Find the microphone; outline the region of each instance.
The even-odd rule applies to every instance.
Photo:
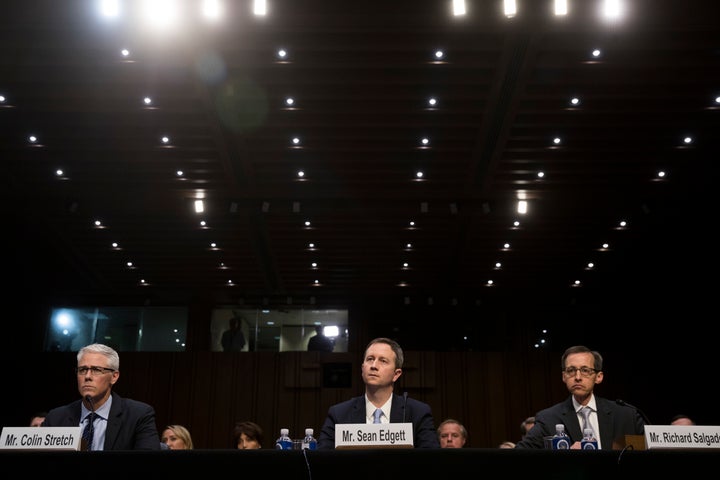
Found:
[[[621,399],[616,399],[616,401],[615,401],[618,405],[623,406],[629,407],[635,410],[642,418],[646,425],[652,425],[652,424],[647,416],[642,410],[637,407],[633,405],[628,403]]]
[[[403,393],[404,402],[403,409],[403,423],[405,423],[406,419],[406,408],[407,404],[408,392],[406,391],[404,392]]]
[[[92,396],[88,394],[84,398],[84,399],[88,405],[89,404],[91,410],[91,414],[94,414],[95,408],[94,409],[94,404]]]

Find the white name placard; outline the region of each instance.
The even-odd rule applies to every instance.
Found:
[[[81,426],[74,427],[3,427],[0,437],[0,449],[48,450],[61,450],[65,451],[80,450],[81,440]]]
[[[335,449],[366,448],[414,448],[412,423],[402,423],[372,424],[362,423],[360,424],[336,424],[335,429]]]
[[[707,426],[693,425],[689,426],[657,425],[645,425],[645,440],[647,449],[720,449],[720,426]]]

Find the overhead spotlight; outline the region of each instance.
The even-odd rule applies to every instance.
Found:
[[[466,13],[466,7],[465,0],[453,0],[452,4],[453,8],[453,14],[454,16],[458,16],[465,15]]]
[[[222,8],[218,0],[204,0],[202,7],[202,12],[204,17],[212,20],[216,20],[220,17],[222,12]]]
[[[568,11],[568,4],[567,0],[555,0],[554,3],[554,13],[556,16],[560,16],[567,15]]]
[[[266,0],[254,0],[253,5],[253,11],[254,15],[259,16],[263,16],[267,14],[267,4]]]
[[[527,212],[528,205],[526,200],[519,200],[517,206],[517,212],[520,214],[526,214]]]
[[[204,212],[204,204],[203,200],[202,200],[198,199],[200,200],[195,200],[194,205],[195,211],[196,213],[200,213]]]
[[[621,17],[623,13],[623,6],[621,0],[604,0],[602,8],[602,12],[606,19],[612,20],[617,19]]]
[[[516,0],[504,0],[504,13],[506,17],[510,18],[514,17],[517,13],[517,7]]]
[[[102,0],[100,3],[100,12],[103,17],[110,18],[115,18],[119,16],[120,12],[120,6],[118,0]]]

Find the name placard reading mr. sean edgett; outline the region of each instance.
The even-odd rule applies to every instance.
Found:
[[[48,450],[79,450],[81,443],[81,427],[3,427],[0,437],[0,449]]]
[[[413,432],[412,423],[367,424],[366,422],[359,424],[337,424],[335,431],[335,443],[336,449],[351,448],[413,448]]]

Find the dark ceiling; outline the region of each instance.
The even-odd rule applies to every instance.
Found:
[[[468,0],[468,15],[455,19],[448,0],[393,0],[350,2],[335,0],[268,0],[269,15],[253,18],[249,1],[227,2],[224,20],[209,26],[187,0],[185,24],[178,32],[151,33],[139,24],[139,2],[130,2],[116,21],[99,20],[95,1],[22,0],[3,3],[0,35],[0,153],[6,178],[2,190],[6,263],[18,288],[56,303],[145,299],[158,304],[175,303],[199,294],[219,303],[341,304],[354,298],[386,298],[396,303],[475,304],[500,297],[513,303],[526,294],[560,301],[597,301],[622,292],[667,287],[661,295],[701,284],[696,276],[717,267],[715,216],[710,206],[717,172],[720,80],[719,1],[627,0],[625,18],[611,23],[599,18],[600,0],[571,1],[567,17],[554,18],[551,0],[518,1],[518,15],[506,19],[500,0]],[[514,209],[520,194],[529,200],[529,213],[519,216]],[[207,211],[196,215],[192,202],[204,197]],[[283,61],[275,54],[280,47],[288,51]],[[439,62],[433,55],[438,48],[446,53]]]

